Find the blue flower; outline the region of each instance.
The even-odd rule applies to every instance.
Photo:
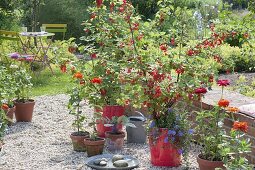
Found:
[[[168,108],[168,113],[172,113],[173,112],[172,108]]]
[[[178,130],[176,129],[179,129],[179,127],[180,126],[176,125],[175,124],[174,129]]]
[[[150,129],[151,128],[155,127],[155,121],[152,121],[150,125]]]
[[[176,135],[176,131],[174,130],[168,130],[168,135],[174,135],[172,136]]]
[[[175,137],[171,137],[171,141],[174,142],[175,141]]]
[[[164,143],[167,143],[168,141],[168,137],[165,137],[164,139]]]
[[[188,134],[192,135],[194,133],[194,129],[189,129],[188,132]]]
[[[178,133],[178,137],[179,135],[180,137],[184,135],[185,134],[181,131],[179,131]]]
[[[181,119],[179,115],[177,115],[176,118],[177,122],[178,121]]]
[[[178,152],[180,155],[183,154],[183,150],[182,149],[178,149]]]

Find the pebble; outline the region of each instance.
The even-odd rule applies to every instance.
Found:
[[[128,167],[128,162],[124,160],[118,160],[116,161],[112,164],[116,167]]]
[[[106,166],[107,164],[107,162],[106,161],[102,161],[98,164],[101,166]]]
[[[113,155],[112,160],[113,164],[115,161],[122,160],[124,159],[124,156],[122,155]]]

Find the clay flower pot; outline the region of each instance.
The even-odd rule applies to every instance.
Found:
[[[15,106],[8,109],[9,110],[4,110],[8,119],[8,124],[9,126],[12,125],[13,121],[13,116],[15,112],[16,108]]]
[[[16,107],[15,115],[17,123],[18,122],[30,122],[32,121],[32,117],[35,103],[35,101],[31,99],[32,100],[30,100],[26,102],[24,102],[14,101],[14,104]]]
[[[103,152],[105,141],[105,139],[103,138],[96,138],[96,140],[93,140],[89,138],[85,138],[84,140],[84,144],[85,144],[88,157],[90,157],[96,155],[102,154]]]
[[[201,154],[197,156],[197,161],[199,165],[200,170],[215,170],[215,168],[221,168],[225,170],[226,169],[223,165],[225,164],[221,161],[211,161],[200,158],[202,157]]]
[[[84,152],[86,151],[86,147],[84,143],[84,139],[87,138],[89,138],[89,132],[73,132],[70,136],[70,137],[72,140],[73,147],[74,151],[80,152]]]
[[[106,145],[108,149],[108,150],[113,151],[121,150],[123,146],[124,142],[125,134],[124,132],[114,133],[110,132],[106,132],[105,134],[106,138]]]

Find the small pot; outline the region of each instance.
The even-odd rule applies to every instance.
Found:
[[[4,110],[8,119],[7,122],[8,120],[8,124],[9,126],[12,125],[13,121],[13,116],[16,109],[16,106],[12,107],[7,110]]]
[[[18,122],[30,122],[32,121],[32,117],[35,103],[35,101],[31,99],[32,100],[30,100],[26,102],[24,102],[14,101],[14,104],[16,107],[15,115],[17,123]]]
[[[211,161],[200,158],[203,156],[200,154],[197,156],[197,161],[199,165],[200,170],[215,170],[215,168],[220,168],[224,170],[226,170],[225,166],[224,168],[224,163],[221,161]]]
[[[84,143],[84,139],[87,138],[89,138],[89,132],[73,132],[70,136],[70,137],[72,140],[73,147],[74,151],[81,152],[86,152],[86,147]]]
[[[113,151],[122,150],[124,142],[125,134],[124,132],[114,133],[110,132],[106,132],[105,134],[106,138],[106,145],[109,151]]]
[[[93,140],[89,138],[85,138],[84,140],[84,144],[85,144],[88,157],[90,157],[96,155],[102,154],[103,152],[105,141],[105,139],[103,138],[96,138],[96,140]]]

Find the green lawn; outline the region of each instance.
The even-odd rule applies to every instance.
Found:
[[[65,93],[70,89],[72,84],[71,81],[71,75],[67,73],[62,73],[58,67],[54,67],[53,69],[54,71],[54,75],[52,75],[51,71],[47,68],[40,73],[34,73],[32,76],[32,81],[33,85],[32,94],[34,96],[47,95],[51,95]]]

